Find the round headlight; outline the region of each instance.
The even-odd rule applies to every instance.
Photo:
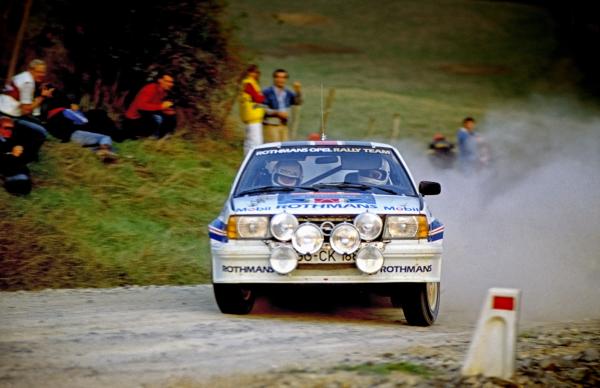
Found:
[[[277,239],[281,241],[288,241],[292,238],[294,231],[298,226],[298,221],[296,217],[288,213],[281,213],[272,217],[270,226],[271,234]]]
[[[292,237],[292,246],[301,254],[311,254],[317,252],[322,247],[323,241],[323,234],[317,225],[309,223],[304,223],[297,228]]]
[[[244,238],[266,238],[268,235],[268,218],[261,216],[242,216],[238,218],[237,225],[237,229],[239,237]]]
[[[330,239],[330,243],[334,251],[340,254],[349,254],[355,252],[359,247],[361,242],[360,237],[359,231],[351,224],[347,223],[343,223],[336,226],[332,231]]]
[[[274,271],[280,274],[287,274],[293,271],[297,267],[298,261],[298,256],[294,249],[288,246],[281,246],[273,249],[269,260],[270,264]]]
[[[419,230],[419,220],[414,216],[388,216],[386,222],[386,226],[384,234],[384,238],[413,238],[417,237]]]
[[[376,239],[379,235],[383,227],[383,222],[380,216],[372,213],[363,213],[354,218],[354,224],[358,230],[362,239],[369,241]]]
[[[359,251],[356,256],[356,264],[360,271],[367,274],[373,274],[377,272],[382,268],[384,261],[383,255],[380,250],[373,246],[367,246]]]

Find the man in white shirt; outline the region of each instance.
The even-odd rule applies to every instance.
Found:
[[[28,65],[28,70],[18,74],[13,77],[0,96],[0,114],[11,117],[15,123],[15,131],[14,136],[27,146],[28,151],[24,158],[30,160],[38,160],[38,152],[48,134],[46,130],[41,124],[38,118],[41,106],[45,98],[52,96],[53,89],[42,86],[39,96],[35,96],[36,84],[39,85],[44,81],[47,69],[46,65],[43,60],[35,59]]]

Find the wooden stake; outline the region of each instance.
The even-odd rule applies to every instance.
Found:
[[[325,104],[321,129],[321,134],[325,134],[325,130],[327,126],[328,119],[335,97],[335,88],[330,88],[329,91]]]
[[[32,0],[26,0],[24,11],[20,26],[15,42],[8,70],[6,81],[9,83],[15,73],[17,63],[20,49],[21,45],[26,29],[31,7],[32,5]]]
[[[367,130],[367,138],[368,140],[372,140],[374,135],[375,127],[375,119],[373,116],[369,116],[369,120]]]
[[[292,121],[290,131],[290,140],[295,140],[296,138],[297,132],[299,127],[300,119],[301,106],[297,105],[293,105],[291,109],[292,117]]]
[[[400,114],[396,113],[393,117],[393,123],[391,137],[391,141],[394,141],[398,139],[400,134],[400,125],[401,119]]]

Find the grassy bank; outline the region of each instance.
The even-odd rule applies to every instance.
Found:
[[[525,99],[533,92],[556,90],[570,85],[569,64],[555,57],[554,24],[544,9],[528,5],[481,1],[382,1],[375,4],[356,0],[291,2],[287,1],[230,0],[229,16],[239,26],[238,39],[263,69],[262,86],[270,84],[270,72],[280,66],[289,70],[292,79],[303,81],[305,98],[299,132],[301,139],[320,127],[320,85],[337,90],[330,118],[330,137],[356,139],[370,137],[389,140],[394,115],[400,115],[400,135],[425,142],[438,130],[452,136],[464,115],[480,117],[491,108]],[[219,212],[241,159],[241,125],[229,141],[217,136],[194,142],[179,136],[163,141],[145,140],[120,144],[121,162],[108,166],[100,164],[89,150],[52,141],[44,145],[42,162],[33,166],[34,190],[28,198],[17,198],[0,191],[0,289],[31,289],[49,287],[93,287],[132,284],[177,284],[209,282],[209,253],[206,226]]]
[[[0,289],[60,287],[112,286],[128,284],[180,284],[202,282],[209,278],[207,255],[208,247],[206,226],[219,212],[241,156],[241,151],[225,142],[206,140],[198,145],[179,137],[163,141],[149,140],[122,143],[119,147],[121,158],[118,164],[102,165],[91,151],[72,144],[63,144],[53,141],[44,146],[43,161],[32,166],[35,189],[27,198],[12,197],[1,191],[0,221],[2,233],[0,240]]]

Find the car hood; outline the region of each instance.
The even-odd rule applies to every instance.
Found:
[[[356,214],[368,211],[380,214],[416,214],[420,212],[420,198],[395,195],[381,195],[369,193],[329,193],[295,193],[275,194],[240,197],[232,199],[233,213],[238,214],[272,214],[285,211],[294,214],[317,214],[321,215],[332,214]]]

